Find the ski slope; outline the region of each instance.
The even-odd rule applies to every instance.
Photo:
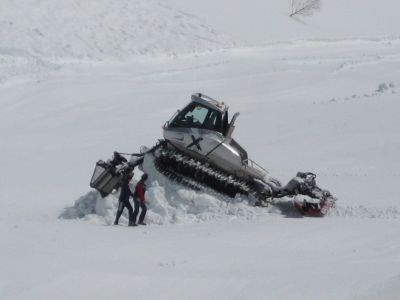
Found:
[[[0,12],[2,22],[12,22],[15,30],[0,28],[0,134],[1,140],[0,299],[103,299],[130,297],[150,299],[397,299],[400,294],[400,208],[397,188],[400,175],[400,118],[400,54],[399,21],[392,16],[398,5],[395,1],[365,1],[361,13],[358,1],[324,1],[321,11],[310,18],[294,21],[286,16],[287,5],[275,0],[242,2],[169,0],[162,3],[155,1],[70,1],[5,1]],[[96,160],[109,158],[114,150],[136,153],[141,145],[152,146],[161,135],[161,127],[177,110],[185,105],[193,92],[201,92],[226,102],[232,112],[240,111],[234,136],[252,158],[285,183],[299,171],[315,171],[318,184],[338,197],[337,207],[325,218],[300,218],[292,209],[288,198],[266,209],[248,206],[245,197],[227,198],[214,193],[195,192],[170,182],[146,165],[150,175],[147,197],[150,203],[146,227],[127,228],[124,214],[120,226],[111,226],[116,211],[117,194],[101,200],[88,186]],[[124,41],[122,31],[132,33],[132,38]],[[135,181],[140,177],[141,171],[135,171]],[[34,27],[46,36],[34,33]],[[74,51],[64,47],[68,42]]]

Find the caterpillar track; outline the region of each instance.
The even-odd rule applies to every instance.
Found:
[[[159,172],[170,179],[197,191],[210,189],[233,198],[238,194],[249,196],[249,199],[254,198],[254,204],[263,205],[267,204],[268,194],[258,192],[254,184],[235,177],[211,165],[205,161],[201,161],[189,156],[172,146],[167,144],[159,147],[152,153],[154,157],[154,165]]]

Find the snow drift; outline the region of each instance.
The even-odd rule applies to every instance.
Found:
[[[153,224],[177,224],[194,223],[213,220],[238,218],[244,220],[249,219],[253,219],[258,216],[264,215],[270,211],[275,211],[277,208],[266,208],[262,209],[249,205],[247,197],[239,196],[232,198],[219,194],[213,191],[203,192],[194,191],[171,181],[163,175],[158,173],[154,167],[153,162],[147,156],[144,163],[144,168],[149,175],[146,197],[149,201],[148,212],[146,218],[147,222]],[[65,207],[59,218],[70,219],[81,218],[85,220],[104,223],[109,225],[113,223],[118,204],[118,194],[113,194],[103,199],[97,191],[91,191],[78,199],[72,207]],[[121,220],[127,224],[127,211],[125,210]],[[131,190],[134,190],[137,181],[131,182]]]

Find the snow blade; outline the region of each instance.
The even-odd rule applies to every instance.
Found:
[[[314,202],[295,197],[293,201],[293,204],[295,208],[299,211],[301,215],[311,217],[324,217],[328,212],[334,205],[336,201],[336,199],[332,197],[329,197],[319,203],[318,202]]]
[[[99,191],[102,197],[108,196],[114,189],[118,188],[119,184],[122,179],[122,175],[115,174],[115,170],[112,165],[100,160],[96,164],[90,183],[90,187],[94,188]]]
[[[100,193],[103,198],[107,196],[115,190],[118,190],[122,182],[129,176],[133,176],[133,171],[135,167],[143,163],[143,154],[130,154],[132,158],[129,162],[126,158],[121,155],[124,153],[120,153],[115,151],[111,160],[109,160],[106,162],[99,160],[96,164],[90,183],[90,187],[95,188]]]

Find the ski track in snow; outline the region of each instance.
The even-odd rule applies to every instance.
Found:
[[[400,61],[400,56],[396,54],[393,54],[385,56],[381,56],[377,54],[375,55],[365,55],[365,53],[362,57],[356,58],[358,57],[350,58],[343,58],[344,62],[340,63],[340,65],[333,70],[331,74],[336,74],[344,71],[353,70],[360,67],[371,66],[375,64],[398,62]]]
[[[386,94],[392,94],[394,95],[398,93],[398,84],[394,82],[390,82],[388,83],[384,82],[379,84],[378,84],[376,89],[362,94],[354,94],[350,96],[344,97],[331,98],[331,99],[326,101],[314,102],[314,104],[328,104],[326,103],[333,104],[339,102],[353,101],[360,100],[364,100],[376,98],[382,96]]]
[[[50,62],[33,55],[27,52],[19,50],[14,49],[0,48],[0,84],[7,83],[10,79],[27,80],[41,80],[47,77],[55,71],[59,70],[61,66],[59,64]]]
[[[361,218],[384,219],[396,219],[400,218],[400,209],[396,207],[369,207],[361,205],[357,206],[344,206],[338,205],[330,211],[329,216],[334,217],[352,217]]]

